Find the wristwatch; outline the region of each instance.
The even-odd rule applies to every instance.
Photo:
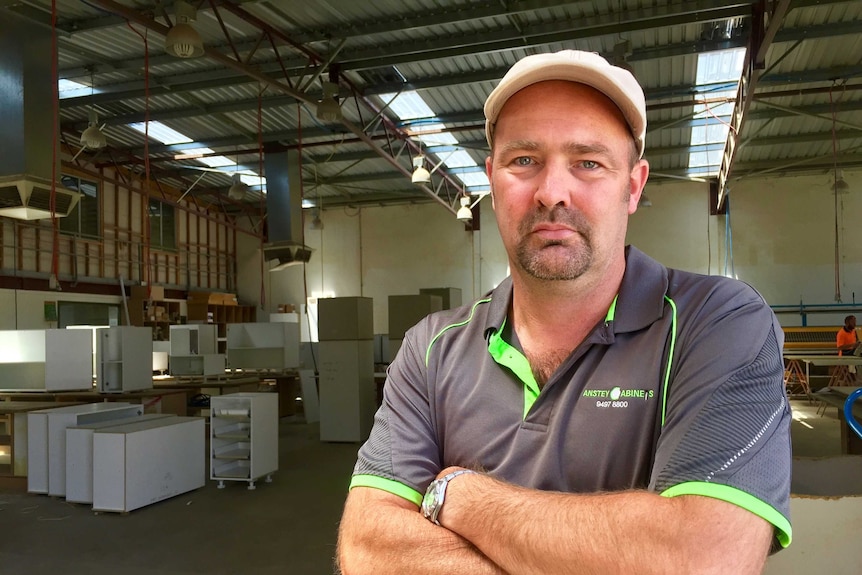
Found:
[[[422,500],[421,509],[425,518],[437,525],[440,525],[438,518],[444,502],[447,485],[454,478],[460,475],[468,473],[478,473],[469,469],[461,469],[450,473],[441,478],[435,480],[430,483]]]

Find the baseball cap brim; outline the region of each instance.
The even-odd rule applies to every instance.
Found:
[[[646,128],[646,109],[643,89],[631,73],[625,69],[611,65],[600,54],[571,50],[528,56],[514,64],[486,100],[484,110],[486,119],[485,128],[487,141],[492,147],[494,127],[500,112],[509,98],[522,89],[539,82],[553,80],[570,81],[587,85],[603,93],[620,109],[636,141],[639,157],[643,157]]]

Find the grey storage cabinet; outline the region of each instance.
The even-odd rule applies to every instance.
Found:
[[[376,393],[373,373],[374,367],[373,300],[369,298],[354,297],[319,299],[320,371],[320,440],[331,442],[361,442],[369,436],[376,408]]]

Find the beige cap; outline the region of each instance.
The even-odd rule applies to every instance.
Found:
[[[487,99],[484,108],[486,120],[485,129],[488,142],[492,146],[494,125],[501,110],[509,98],[521,89],[539,82],[551,80],[562,80],[580,83],[590,86],[603,93],[618,106],[627,122],[637,143],[639,155],[643,157],[646,128],[646,108],[643,90],[632,74],[626,70],[612,65],[597,53],[571,50],[527,56],[513,65]]]

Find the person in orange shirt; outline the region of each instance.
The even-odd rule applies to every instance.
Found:
[[[836,338],[836,345],[840,357],[846,351],[851,353],[856,349],[859,344],[858,336],[856,332],[856,318],[853,314],[845,317],[843,329],[838,330]]]

